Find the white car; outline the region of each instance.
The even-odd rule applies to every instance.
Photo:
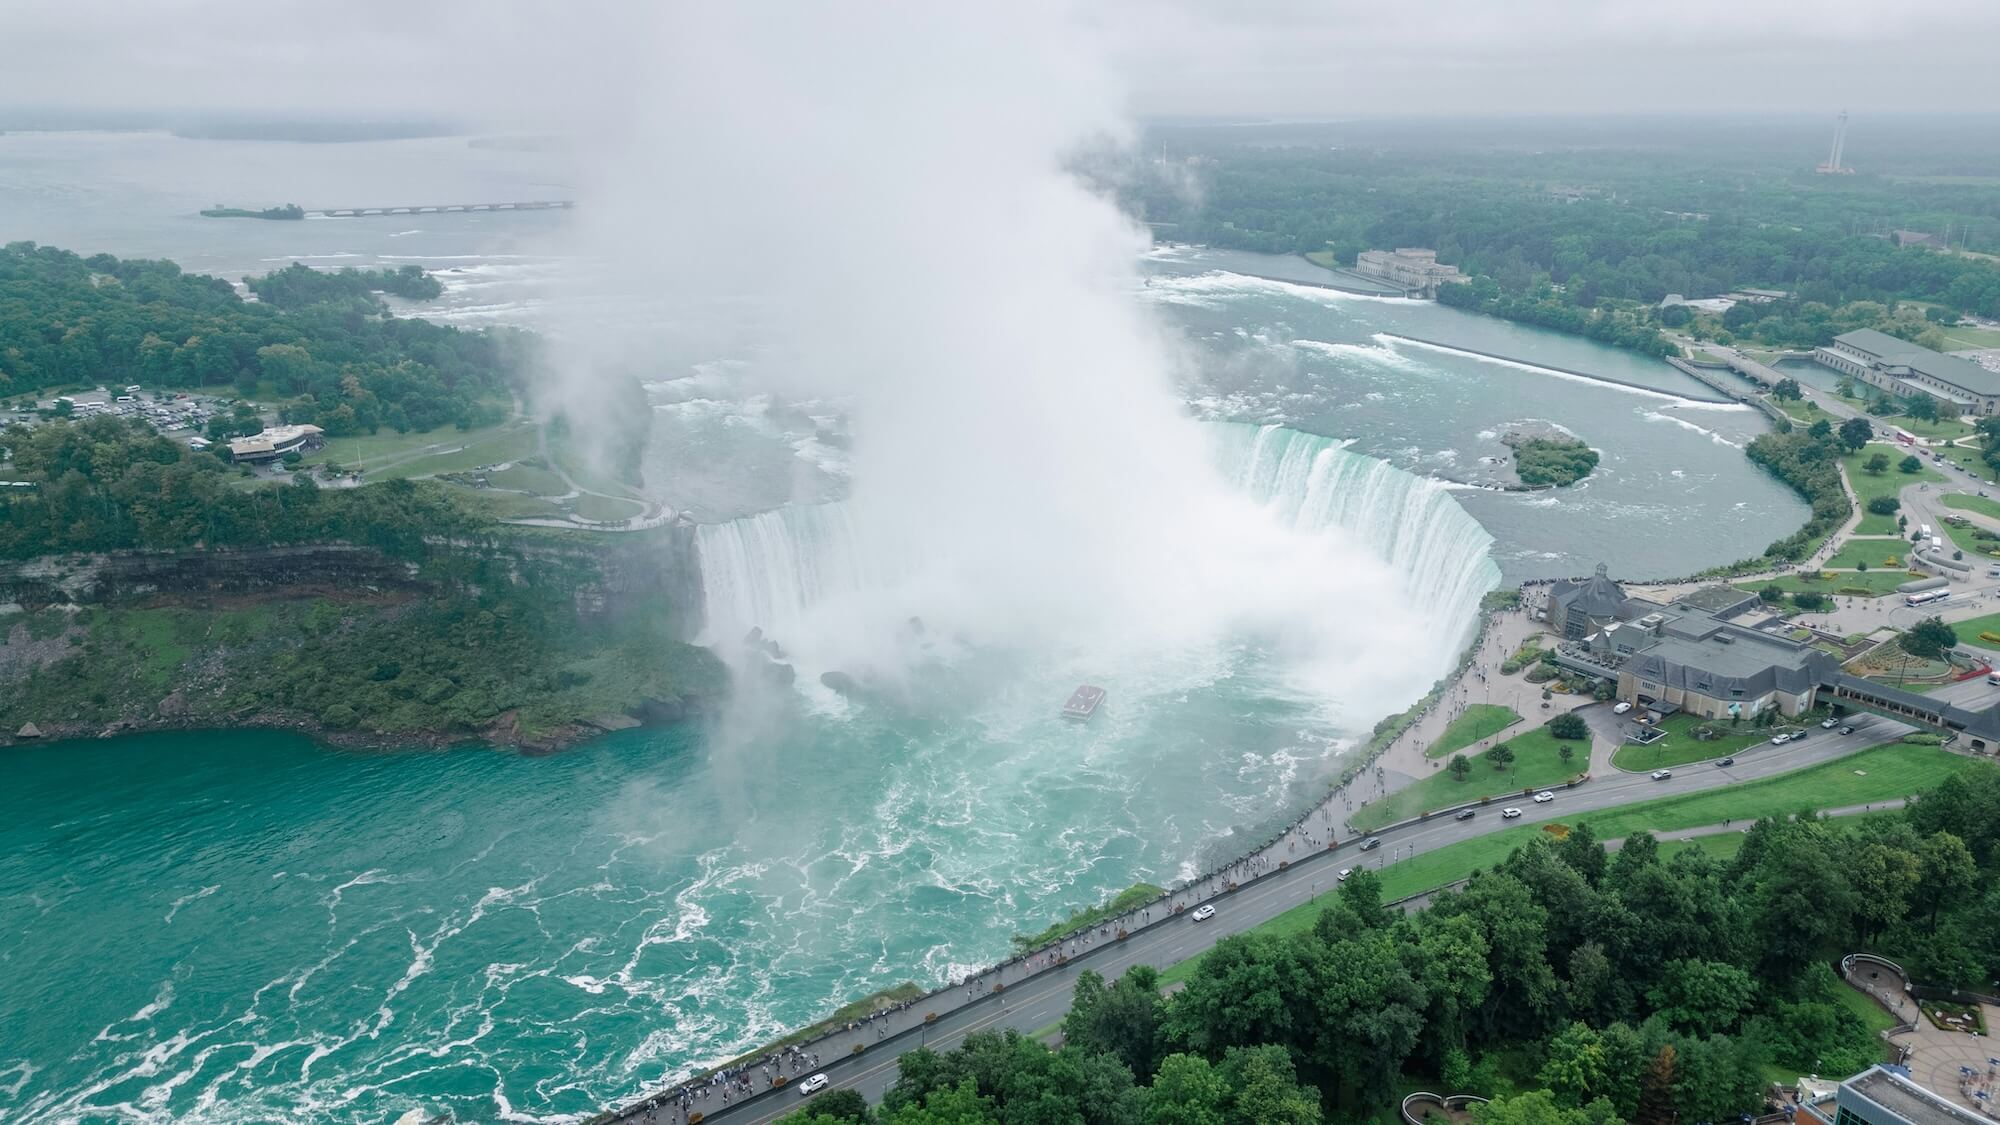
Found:
[[[1535,794],[1532,800],[1536,803],[1547,803],[1551,802],[1555,799],[1555,795],[1550,791],[1545,790]]]
[[[826,1088],[831,1082],[823,1072],[811,1076],[802,1081],[799,1086],[800,1096],[809,1096]]]
[[[1835,728],[1837,724],[1837,720],[1833,718],[1827,718],[1819,724],[1822,729],[1831,729]]]
[[[1614,706],[1613,710],[1615,714],[1624,714],[1631,710],[1632,704],[1628,701],[1621,701]]]
[[[1337,881],[1344,881],[1349,878],[1352,873],[1352,868],[1341,868],[1337,874]]]
[[[1212,904],[1206,904],[1197,908],[1193,913],[1192,917],[1194,921],[1198,922],[1207,920],[1215,916],[1216,910]]]
[[[1652,780],[1661,781],[1671,778],[1672,775],[1670,770],[1661,769],[1652,772],[1651,776]]]
[[[1517,807],[1507,807],[1502,810],[1502,814],[1503,819],[1511,819],[1518,818],[1522,815],[1522,811]]]
[[[1772,737],[1769,741],[1773,745],[1782,745],[1791,741],[1792,737],[1790,734],[1780,734]]]

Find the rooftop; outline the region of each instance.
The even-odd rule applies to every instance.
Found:
[[[1970,392],[1982,395],[2000,395],[2000,372],[1991,371],[1967,360],[1935,351],[1873,329],[1860,329],[1835,336],[1834,342],[1873,356],[1885,366],[1906,367]]]
[[[1842,1093],[1852,1091],[1914,1125],[1991,1125],[1985,1119],[1926,1090],[1910,1079],[1886,1067],[1875,1066],[1843,1083]]]

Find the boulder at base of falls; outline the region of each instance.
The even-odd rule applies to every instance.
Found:
[[[821,675],[820,682],[827,688],[843,695],[853,695],[861,691],[861,685],[854,677],[846,673],[838,671],[828,671]]]

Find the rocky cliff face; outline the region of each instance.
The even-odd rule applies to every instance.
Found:
[[[0,564],[0,602],[34,609],[46,606],[107,604],[138,599],[243,595],[420,593],[458,582],[450,566],[428,567],[390,557],[371,547],[343,543],[285,547],[119,552],[55,556]],[[647,534],[579,536],[575,541],[440,544],[439,558],[503,563],[512,582],[562,582],[573,590],[579,614],[594,616],[624,612],[644,602],[668,604],[684,635],[691,635],[701,627],[701,584],[691,528],[668,528]]]

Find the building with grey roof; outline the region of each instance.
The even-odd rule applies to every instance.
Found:
[[[1831,344],[1814,349],[1814,360],[1897,398],[1923,394],[1947,402],[1963,413],[1991,415],[2000,401],[2000,374],[1964,359],[1925,348],[1870,328],[1837,335]]]
[[[1878,1065],[1842,1082],[1835,1096],[1834,1125],[1991,1125],[1991,1121],[1917,1084],[1902,1067]]]
[[[1771,707],[1790,717],[1812,708],[1819,688],[1840,672],[1837,658],[1811,645],[1730,623],[1695,607],[1676,605],[1667,612],[1635,622],[1643,631],[1640,642],[1619,665],[1618,693],[1621,698],[1671,704],[1691,714],[1716,719],[1753,716]]]
[[[1621,585],[1609,577],[1607,565],[1599,563],[1593,576],[1587,579],[1558,579],[1551,584],[1548,599],[1549,622],[1558,634],[1568,640],[1580,640],[1589,634],[1623,618],[1628,599]]]

